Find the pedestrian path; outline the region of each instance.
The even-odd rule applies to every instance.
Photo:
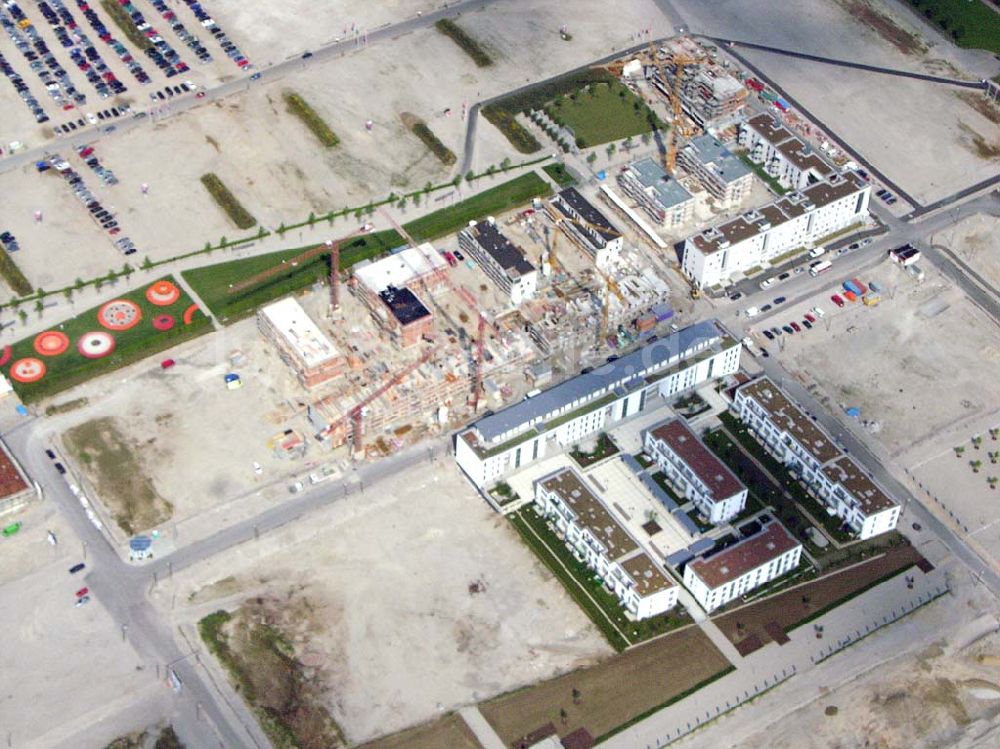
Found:
[[[462,718],[475,735],[477,739],[484,749],[506,749],[503,742],[479,711],[477,705],[470,705],[460,709],[459,713]]]

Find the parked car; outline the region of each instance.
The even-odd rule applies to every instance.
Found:
[[[781,304],[785,302],[787,298],[783,296],[779,296],[773,300],[773,304],[776,306]]]
[[[772,277],[761,282],[759,285],[762,290],[765,290],[771,286],[776,283],[776,279]]]
[[[774,340],[775,337],[773,333],[770,332],[770,330],[765,330],[764,329],[763,334],[768,340]]]
[[[770,355],[767,349],[763,347],[760,347],[760,349],[761,353],[764,358],[768,358]]]
[[[845,303],[839,294],[833,294],[830,298],[833,303],[839,308],[845,307]]]
[[[802,324],[806,329],[810,329],[812,328],[812,324],[807,320],[803,319]]]
[[[162,361],[160,365],[163,370],[169,369],[175,366],[176,363],[174,359],[169,358]]]
[[[90,596],[85,595],[78,598],[75,603],[75,607],[81,607],[85,605],[90,602]]]
[[[805,320],[811,323],[815,323],[816,322],[816,318],[810,313],[806,313],[804,316]]]
[[[86,567],[85,563],[78,563],[70,568],[69,571],[70,574],[75,574],[81,571]]]
[[[83,587],[76,592],[76,597],[79,598],[85,596],[89,593],[89,589],[87,587]]]
[[[790,325],[795,332],[801,332],[802,328],[801,327],[798,323],[794,321],[790,323]]]
[[[782,325],[782,330],[786,333],[790,334],[794,334],[795,331],[790,326],[786,325],[784,325],[783,327]]]

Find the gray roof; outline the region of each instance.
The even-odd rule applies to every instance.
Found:
[[[749,167],[723,145],[720,141],[710,134],[704,134],[690,140],[685,148],[693,151],[699,161],[707,167],[725,183],[731,183],[751,173]]]
[[[495,261],[506,271],[514,270],[520,275],[525,275],[535,271],[535,267],[527,260],[525,256],[500,230],[494,223],[488,220],[483,220],[468,230],[483,250],[492,256]]]
[[[581,405],[599,395],[620,388],[627,389],[629,385],[674,363],[679,357],[690,355],[699,344],[704,347],[720,339],[723,334],[715,321],[702,321],[673,333],[585,374],[581,374],[554,386],[531,398],[526,399],[477,421],[474,426],[484,441],[491,442],[505,434],[536,423],[540,420],[555,418],[556,413],[577,402]]]
[[[653,189],[657,194],[657,199],[664,207],[669,208],[683,203],[692,198],[691,194],[672,178],[667,173],[658,163],[651,158],[645,158],[632,163],[628,167],[633,170],[637,179],[644,187]]]

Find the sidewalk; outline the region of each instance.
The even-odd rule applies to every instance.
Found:
[[[482,715],[475,704],[461,708],[459,711],[460,716],[473,732],[477,739],[484,749],[507,749],[502,741]]]

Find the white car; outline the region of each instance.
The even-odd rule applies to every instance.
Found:
[[[818,247],[810,250],[809,255],[810,258],[816,258],[820,257],[825,254],[826,250],[822,247]]]
[[[758,315],[760,312],[759,308],[755,306],[751,306],[745,310],[745,314],[747,318],[752,318]]]
[[[90,597],[88,595],[84,595],[77,599],[75,603],[75,607],[79,608],[85,605],[90,601]]]
[[[263,473],[263,469],[260,463],[255,460],[252,464],[254,471],[256,475],[260,475]]]
[[[815,306],[812,311],[817,318],[821,318],[825,317],[825,312],[819,306]]]
[[[772,277],[761,282],[759,285],[762,290],[764,290],[770,287],[776,283],[776,278]]]

